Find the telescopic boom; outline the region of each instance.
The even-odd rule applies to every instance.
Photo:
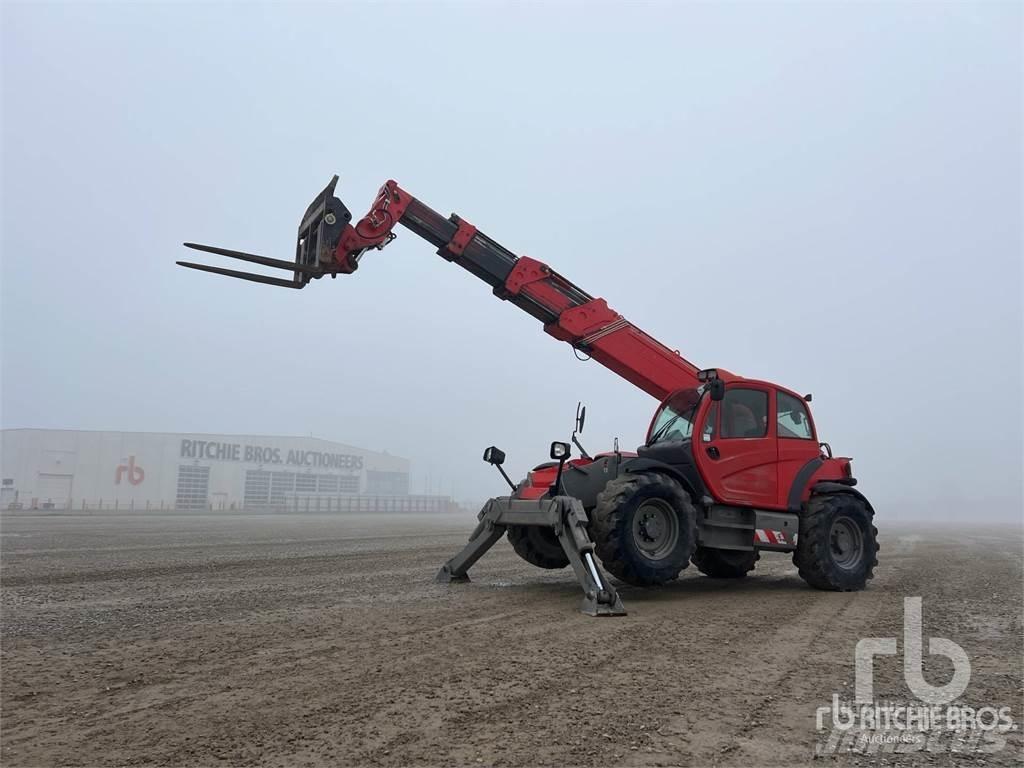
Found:
[[[545,264],[526,256],[517,256],[458,216],[444,217],[389,180],[380,189],[369,213],[353,225],[348,208],[333,194],[339,177],[335,177],[310,205],[300,225],[294,262],[190,243],[184,244],[193,249],[293,272],[289,280],[188,262],[176,262],[182,266],[283,287],[300,288],[325,275],[352,274],[367,251],[382,248],[395,238],[394,228],[399,223],[436,247],[438,255],[462,267],[491,286],[495,295],[512,303],[540,321],[549,335],[566,342],[660,401],[676,389],[699,386],[697,367],[609,308],[604,299],[591,296]]]

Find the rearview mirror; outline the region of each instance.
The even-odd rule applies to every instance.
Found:
[[[576,432],[581,434],[583,432],[586,415],[586,407],[578,403],[576,422]]]
[[[712,401],[717,402],[724,399],[725,391],[725,384],[723,380],[719,379],[712,379],[708,384],[710,397]]]
[[[506,456],[503,451],[494,446],[486,448],[483,454],[483,460],[488,463],[496,466],[500,466],[504,463]]]

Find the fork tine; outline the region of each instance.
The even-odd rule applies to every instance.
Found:
[[[217,247],[188,242],[184,242],[184,246],[193,249],[271,267],[313,275],[323,274],[323,270],[315,266],[261,256]]]
[[[256,274],[221,268],[208,265],[188,262],[178,261],[177,264],[181,266],[198,270],[276,286],[289,288],[300,289],[304,287],[304,283],[293,280],[287,280]]]

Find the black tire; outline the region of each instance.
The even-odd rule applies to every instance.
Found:
[[[755,568],[756,563],[760,557],[760,553],[755,550],[746,551],[740,550],[727,550],[707,548],[698,546],[691,558],[691,562],[704,575],[714,578],[742,578]]]
[[[591,515],[591,532],[597,555],[610,573],[626,583],[638,586],[654,586],[674,580],[689,563],[696,541],[696,513],[689,495],[679,482],[668,476],[654,472],[623,475],[609,482],[597,498],[597,504]]]
[[[556,569],[563,568],[569,565],[569,561],[553,529],[540,526],[517,526],[507,527],[507,536],[515,551],[520,557],[535,566],[546,569]]]
[[[818,589],[836,591],[861,591],[873,576],[873,570],[877,563],[877,530],[873,524],[873,514],[865,502],[853,494],[837,493],[812,496],[805,511],[801,514],[799,536],[793,560],[805,582]]]

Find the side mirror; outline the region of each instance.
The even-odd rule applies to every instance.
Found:
[[[586,415],[586,407],[578,403],[576,419],[576,432],[581,434],[583,432]]]
[[[503,451],[494,446],[486,448],[483,454],[483,460],[491,465],[500,466],[505,462],[506,455]]]
[[[725,395],[725,384],[723,380],[719,379],[712,379],[708,384],[711,401],[717,402],[722,401]]]
[[[555,441],[551,443],[550,452],[550,458],[557,461],[563,461],[569,457],[571,449],[569,443]]]

